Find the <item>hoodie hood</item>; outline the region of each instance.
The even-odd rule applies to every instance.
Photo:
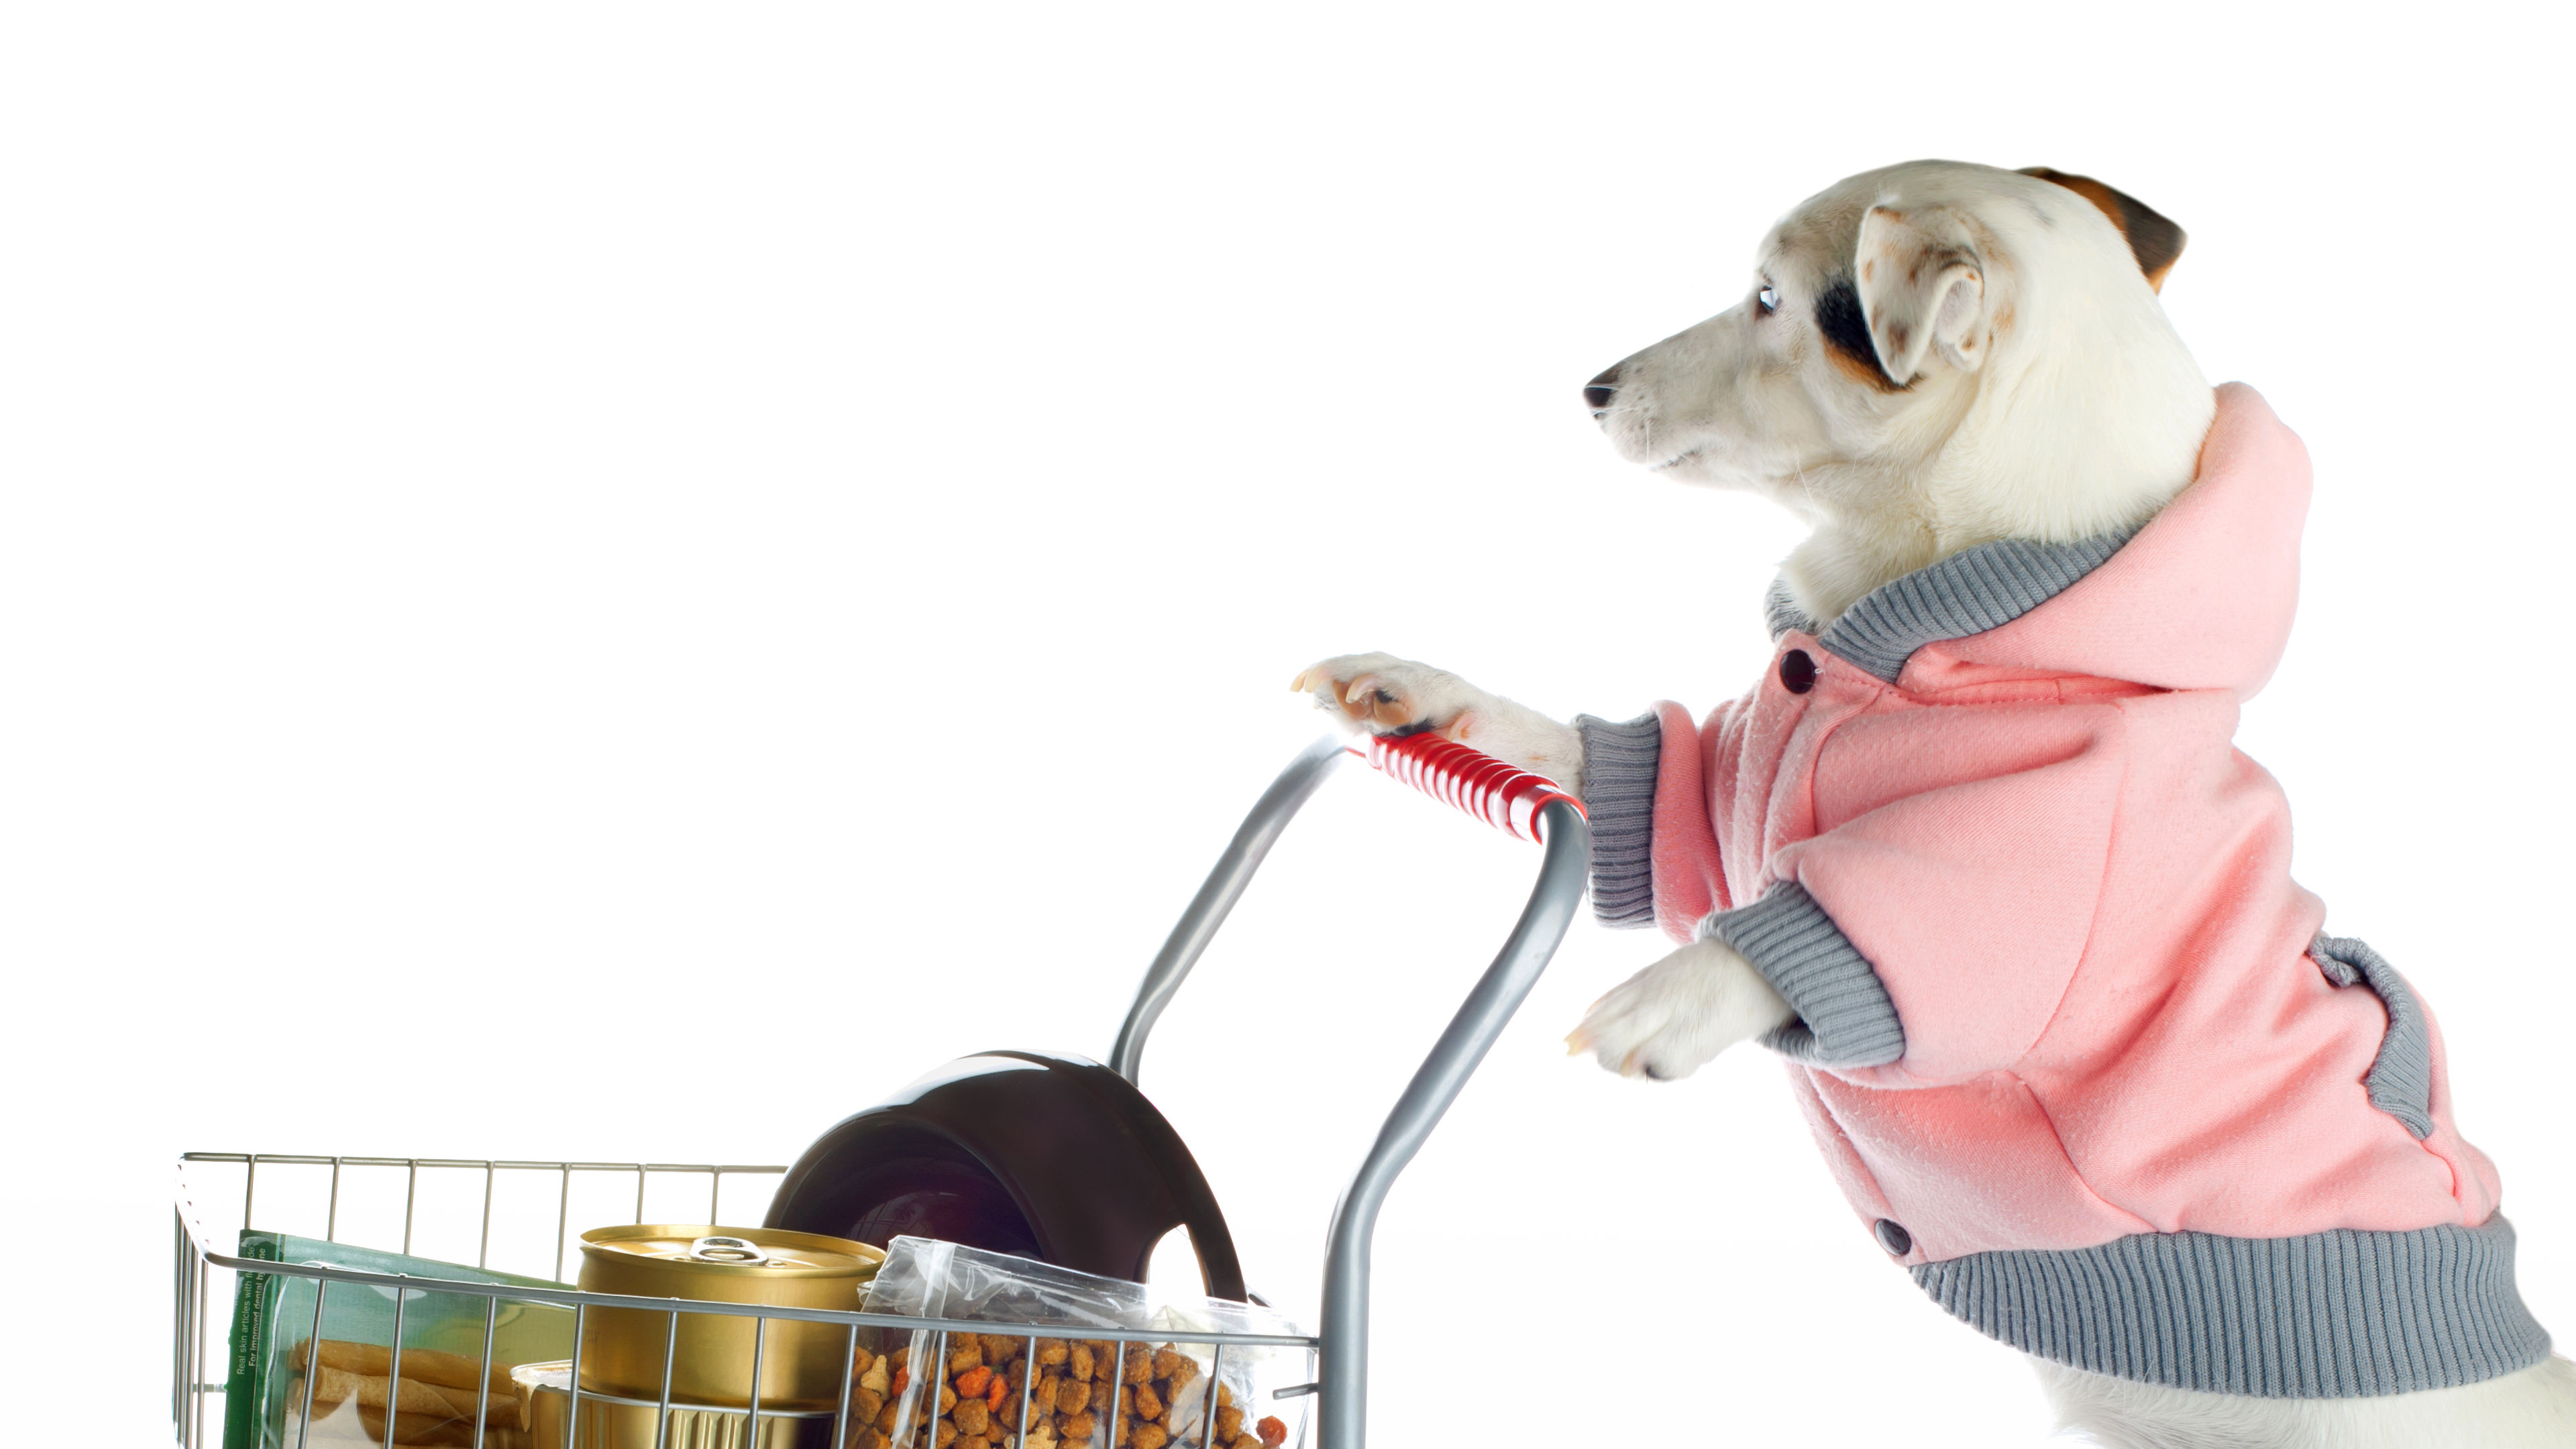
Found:
[[[2249,698],[2269,680],[2285,649],[2296,603],[2299,541],[2310,491],[2311,471],[2304,446],[2251,387],[2232,382],[2216,389],[2216,414],[2193,483],[2141,528],[2063,545],[2004,540],[1961,551],[1880,587],[1822,632],[1821,645],[1881,678],[1903,685],[1968,666],[2114,679],[2165,690],[2227,689]],[[1773,626],[1798,626],[1775,589]]]

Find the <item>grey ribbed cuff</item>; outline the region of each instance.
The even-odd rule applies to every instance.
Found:
[[[1864,1067],[1891,1063],[1903,1055],[1906,1037],[1892,1002],[1871,963],[1862,956],[1818,903],[1796,881],[1781,881],[1751,905],[1711,914],[1700,926],[1699,936],[1718,940],[1745,957],[1798,1013],[1799,1019],[1764,1035],[1762,1043],[1797,1061],[1828,1067]]]
[[[1651,710],[1633,720],[1614,723],[1584,714],[1574,721],[1583,747],[1583,801],[1592,831],[1591,894],[1595,915],[1602,924],[1615,927],[1650,926],[1654,920],[1651,860],[1653,813],[1661,744],[1659,716]]]

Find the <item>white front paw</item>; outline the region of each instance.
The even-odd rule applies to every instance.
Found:
[[[1349,729],[1374,735],[1407,734],[1428,730],[1553,781],[1579,798],[1583,758],[1580,732],[1523,705],[1473,686],[1454,674],[1381,652],[1332,657],[1306,669],[1292,683],[1292,689],[1308,694]]]
[[[1794,1020],[1795,1012],[1744,957],[1716,940],[1701,940],[1681,948],[1640,972],[1596,1002],[1568,1039],[1570,1054],[1592,1053],[1604,1068],[1625,1075],[1672,1081],[1689,1075],[1730,1046]]]
[[[1447,729],[1491,697],[1453,674],[1381,652],[1333,657],[1303,670],[1292,684],[1293,690],[1313,694],[1319,706],[1336,715],[1351,728],[1373,734]]]

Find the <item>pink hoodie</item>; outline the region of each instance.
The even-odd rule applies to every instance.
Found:
[[[2403,980],[2362,943],[2320,936],[2325,907],[2291,880],[2288,804],[2274,779],[2231,745],[2240,703],[2265,684],[2287,643],[2310,475],[2304,448],[2250,388],[2225,386],[2195,483],[2136,534],[2059,547],[2006,541],[1965,551],[1883,587],[1821,633],[1774,597],[1775,665],[1754,690],[1695,725],[1677,704],[1624,727],[1586,720],[1604,916],[1651,917],[1676,940],[1712,934],[1747,955],[1801,1014],[1773,1039],[1828,1162],[1864,1225],[1949,1309],[2008,1342],[2076,1366],[2179,1386],[2296,1397],[2380,1393],[2474,1381],[2539,1361],[2548,1341],[2515,1297],[2496,1170],[2454,1127],[2439,1034]]]

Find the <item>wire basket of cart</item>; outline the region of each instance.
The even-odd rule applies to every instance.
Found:
[[[1291,1449],[1285,1407],[1312,1408],[1319,1449],[1361,1449],[1366,1424],[1369,1245],[1382,1201],[1543,971],[1582,898],[1590,839],[1579,805],[1547,782],[1432,734],[1369,741],[1364,757],[1384,772],[1545,849],[1537,884],[1508,938],[1407,1086],[1339,1200],[1328,1236],[1317,1332],[1262,1332],[1198,1317],[1116,1326],[1056,1319],[1018,1321],[595,1291],[563,1285],[575,1184],[634,1176],[633,1231],[668,1234],[712,1264],[761,1250],[719,1228],[726,1186],[779,1178],[787,1168],[759,1166],[187,1153],[175,1226],[172,1413],[180,1444],[240,1449],[358,1443],[488,1449],[1131,1449]],[[1152,1027],[1290,819],[1349,750],[1328,739],[1304,750],[1262,795],[1149,968],[1111,1053],[1109,1067],[1133,1084]],[[423,1272],[409,1254],[423,1173],[482,1177],[476,1265]],[[554,1175],[554,1281],[489,1271],[498,1183]],[[350,1168],[404,1173],[401,1256],[341,1242],[342,1182]],[[258,1230],[261,1167],[330,1170],[324,1238],[304,1241]],[[188,1194],[191,1176],[241,1167],[242,1252],[219,1251]],[[646,1222],[647,1187],[695,1176],[707,1179],[706,1225],[659,1226]],[[605,1383],[594,1369],[605,1333],[648,1341],[658,1326],[657,1374]],[[228,1341],[214,1336],[218,1275],[236,1278]],[[712,1374],[737,1392],[713,1403],[702,1390]],[[228,1377],[214,1380],[217,1346],[229,1341]],[[569,1350],[539,1361],[524,1355],[537,1342]],[[1280,1363],[1313,1367],[1281,1383]],[[1271,1366],[1257,1382],[1242,1370],[1254,1360]]]

